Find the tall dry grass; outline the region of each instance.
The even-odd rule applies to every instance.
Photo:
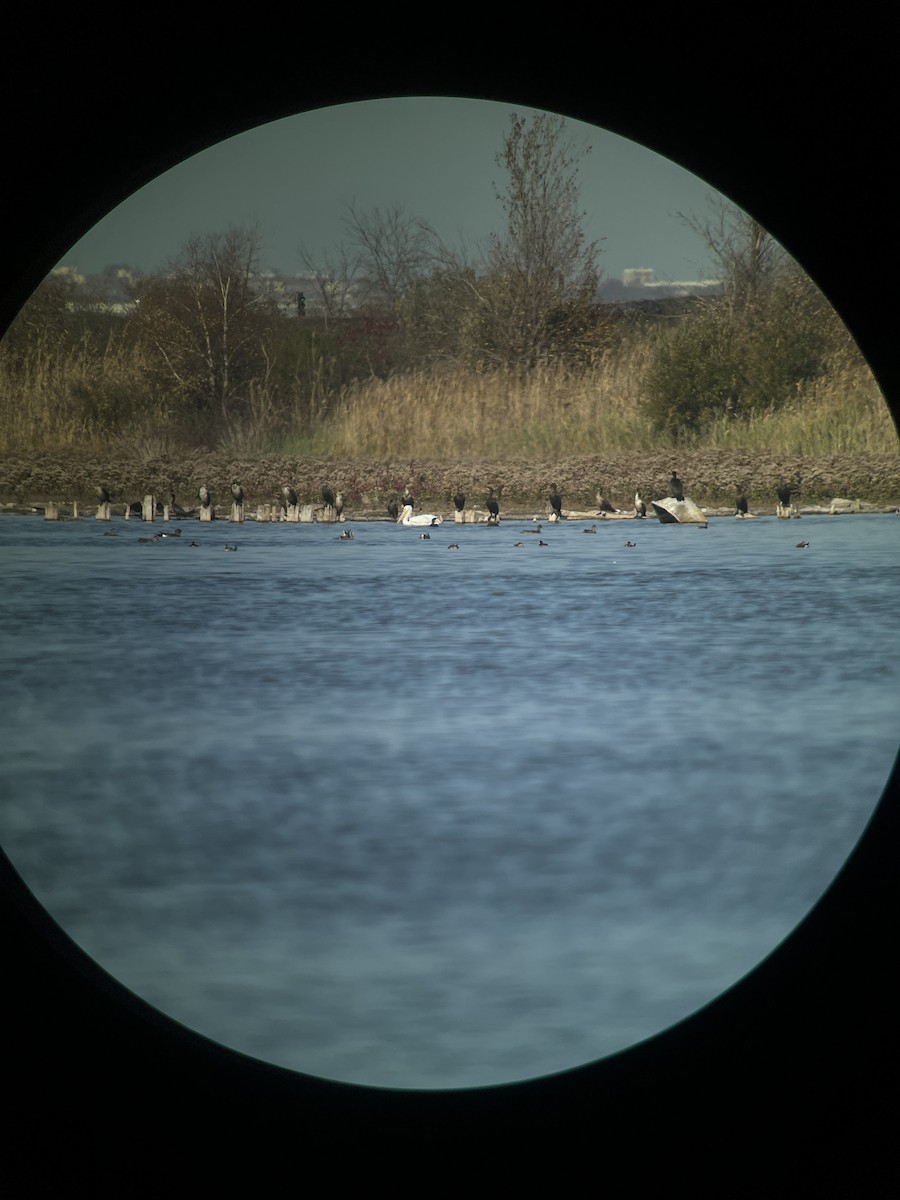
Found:
[[[653,429],[643,407],[641,381],[649,350],[639,344],[580,373],[547,367],[526,375],[513,372],[420,371],[354,384],[343,391],[335,415],[310,438],[289,440],[286,449],[342,458],[425,457],[435,459],[532,457],[627,453],[671,448],[671,438]],[[863,452],[894,453],[898,450],[897,432],[876,380],[859,360],[842,366],[799,389],[787,404],[744,420],[720,418],[678,445],[694,448],[731,448],[750,452],[816,455]]]
[[[166,399],[153,397],[148,391],[146,365],[133,349],[111,341],[101,350],[85,341],[64,347],[38,341],[18,363],[9,356],[0,354],[0,452],[20,449],[47,450],[81,447],[110,442],[127,431],[132,437],[160,428],[168,419]]]

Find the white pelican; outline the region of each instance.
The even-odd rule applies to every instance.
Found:
[[[440,515],[425,513],[413,515],[413,507],[409,504],[405,504],[402,509],[397,519],[397,523],[407,526],[426,526],[433,527],[441,524],[443,520]]]

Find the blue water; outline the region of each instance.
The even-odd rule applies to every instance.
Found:
[[[898,745],[900,516],[713,519],[707,529],[638,521],[602,523],[593,537],[578,522],[544,527],[545,548],[512,519],[498,527],[442,525],[428,540],[388,523],[350,523],[356,538],[342,543],[334,525],[184,524],[182,538],[139,544],[165,524],[0,518],[0,730],[0,843],[39,901],[84,950],[128,988],[177,1021],[229,1047],[302,1072],[350,1082],[404,1088],[453,1088],[507,1082],[569,1068],[621,1050],[694,1012],[757,965],[809,912],[858,840],[887,780]]]

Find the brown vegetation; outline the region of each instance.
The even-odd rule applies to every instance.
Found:
[[[460,485],[472,504],[482,505],[488,484],[500,492],[502,510],[525,512],[545,504],[551,482],[557,482],[566,508],[591,510],[599,490],[618,507],[630,508],[636,487],[647,498],[664,496],[674,467],[691,497],[709,507],[730,507],[738,489],[746,494],[752,507],[762,511],[775,505],[775,487],[787,481],[801,504],[826,504],[837,495],[892,507],[900,501],[900,456],[893,454],[856,454],[815,457],[712,449],[600,455],[561,455],[553,458],[435,459],[343,459],[277,455],[239,457],[205,452],[165,456],[78,451],[8,456],[0,460],[0,502],[24,505],[48,502],[95,504],[97,484],[109,487],[114,504],[130,503],[150,493],[167,502],[172,491],[183,508],[195,507],[199,485],[206,483],[219,506],[231,504],[230,482],[241,479],[250,511],[259,503],[273,503],[285,482],[294,485],[302,502],[317,502],[324,481],[343,491],[349,516],[383,515],[388,500],[409,485],[419,502],[449,510],[452,495]]]

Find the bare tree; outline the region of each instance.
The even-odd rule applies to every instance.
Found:
[[[227,418],[231,404],[244,399],[250,381],[266,381],[272,369],[265,342],[276,314],[274,296],[261,280],[258,269],[260,237],[257,231],[231,227],[223,233],[201,234],[188,240],[167,270],[139,281],[133,290],[137,304],[137,323],[144,338],[156,351],[162,372],[176,392],[199,410]]]
[[[779,244],[754,217],[721,197],[710,198],[708,216],[677,214],[680,220],[700,237],[713,257],[716,269],[721,277],[726,301],[735,313],[755,307],[789,261],[789,256]]]
[[[344,244],[339,244],[333,254],[326,253],[315,255],[303,246],[299,248],[298,253],[302,266],[314,283],[327,330],[329,323],[347,316],[359,287],[359,278],[361,267],[359,255],[351,253]]]
[[[529,120],[512,113],[508,132],[495,160],[507,175],[505,187],[494,187],[506,217],[505,232],[492,238],[488,253],[489,277],[482,292],[499,357],[531,366],[565,343],[573,319],[581,321],[583,307],[593,302],[599,281],[598,242],[588,242],[583,225],[578,178],[579,164],[591,148],[567,139],[564,118],[541,112]]]
[[[414,281],[421,276],[433,261],[436,235],[431,227],[419,218],[410,216],[399,203],[387,209],[374,208],[365,212],[352,203],[343,221],[349,232],[351,244],[358,253],[363,273],[370,282],[372,300],[380,300],[393,310]]]

